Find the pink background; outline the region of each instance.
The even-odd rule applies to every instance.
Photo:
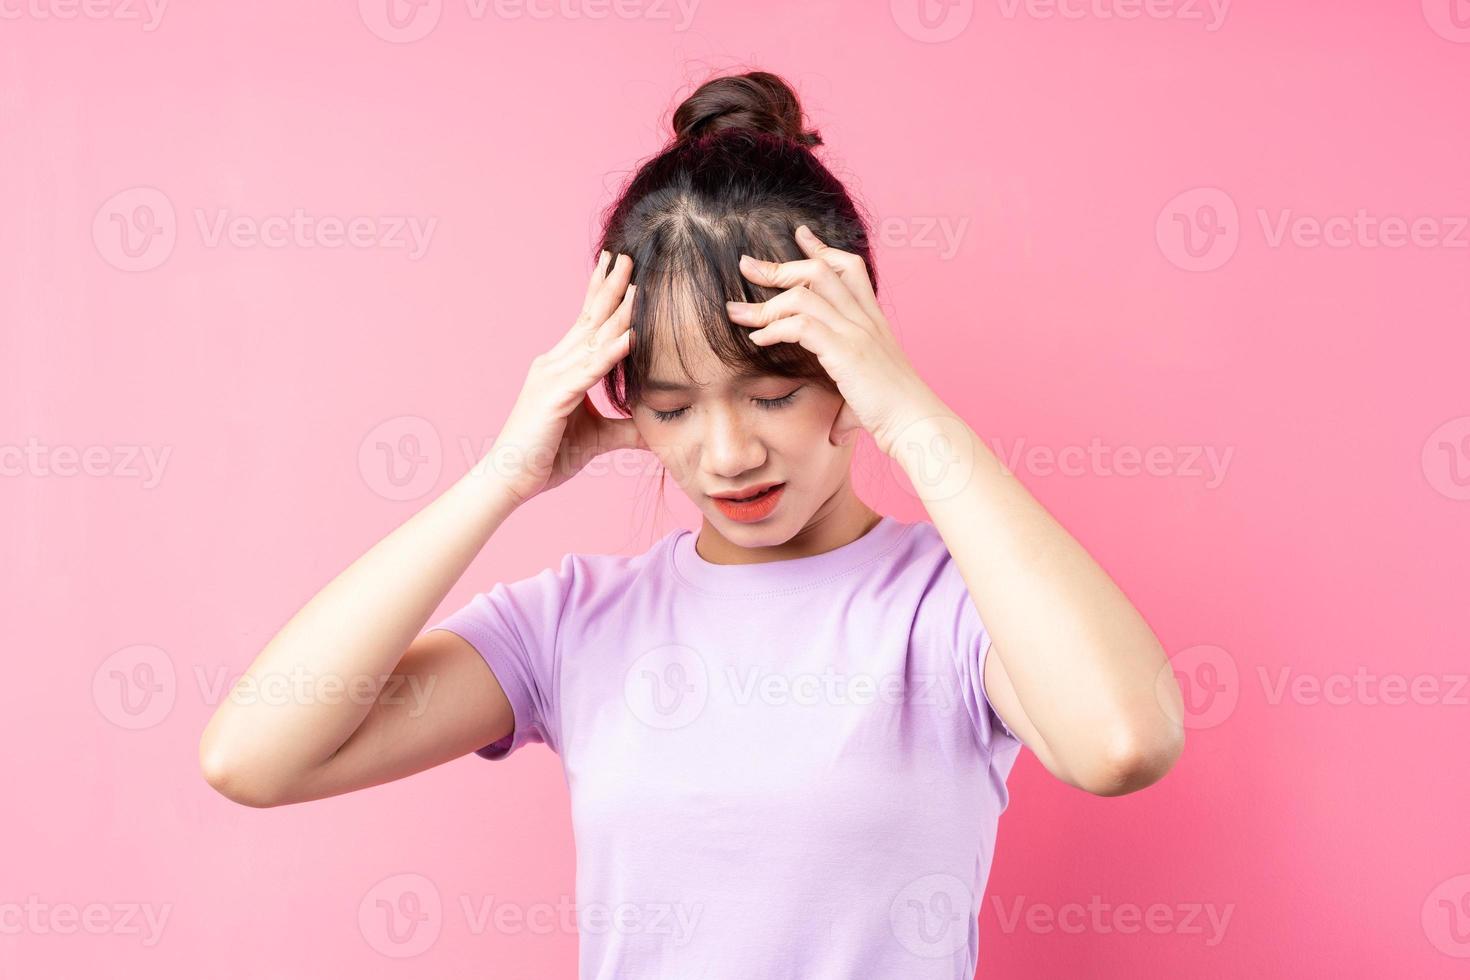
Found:
[[[1470,529],[1470,213],[1464,97],[1470,76],[1470,4],[1350,2],[1210,6],[1191,0],[1073,0],[1064,16],[1042,2],[916,3],[699,3],[688,20],[667,0],[493,6],[434,0],[394,23],[381,2],[170,4],[158,19],[123,1],[13,0],[0,23],[0,327],[0,513],[7,681],[0,688],[6,802],[0,816],[0,974],[180,977],[572,976],[576,934],[479,918],[486,902],[529,913],[571,898],[574,863],[567,800],[556,756],[537,746],[500,765],[469,757],[393,784],[306,805],[251,811],[214,794],[196,770],[197,737],[229,683],[313,591],[459,476],[490,443],[533,357],[571,323],[588,273],[596,216],[627,169],[659,147],[672,106],[710,72],[761,66],[792,80],[829,145],[827,160],[875,215],[882,300],[925,377],[1004,456],[1019,447],[1018,475],[1103,563],[1157,629],[1192,697],[1188,749],[1166,781],[1130,798],[1094,799],[1055,780],[1023,752],[982,912],[981,975],[999,977],[1462,976],[1470,966],[1466,595]],[[444,612],[500,579],[530,575],[568,551],[639,551],[695,513],[670,482],[665,510],[638,458],[582,477],[514,515],[446,601]],[[222,212],[249,228],[298,209],[314,219],[363,219],[358,243],[331,248],[315,230],[264,243],[209,234]],[[924,515],[900,478],[867,444],[856,475],[867,500],[908,521]],[[1393,247],[1363,222],[1418,221],[1418,239]],[[391,226],[409,216],[432,233],[416,253]],[[1325,244],[1309,224],[1367,215]],[[426,910],[412,931],[383,908]]]

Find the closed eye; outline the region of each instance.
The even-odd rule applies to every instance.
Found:
[[[800,386],[784,396],[772,399],[755,399],[756,402],[764,408],[773,409],[783,407],[790,404],[794,399],[797,393],[804,386]]]
[[[752,400],[759,406],[768,410],[775,410],[791,404],[797,394],[804,386],[803,384],[786,395],[778,398],[767,399],[757,398]],[[660,422],[672,422],[685,414],[688,410],[687,406],[678,409],[663,411],[650,408],[649,410],[655,419]]]

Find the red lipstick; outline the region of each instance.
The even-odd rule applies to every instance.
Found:
[[[784,490],[785,483],[768,483],[756,485],[740,490],[710,495],[716,505],[723,514],[733,520],[745,523],[757,522],[766,518],[773,512]]]

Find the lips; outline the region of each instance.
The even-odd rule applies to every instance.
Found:
[[[774,481],[755,485],[736,491],[711,494],[716,499],[735,501],[742,501],[752,498],[782,484],[778,481]]]
[[[714,496],[713,501],[716,508],[728,519],[742,523],[755,523],[766,519],[776,510],[784,493],[784,483],[758,485],[752,488],[746,488],[754,494],[743,499],[733,499],[727,496]]]

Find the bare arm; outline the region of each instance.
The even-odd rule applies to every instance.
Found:
[[[796,343],[816,353],[841,390],[845,402],[833,422],[829,441],[840,446],[866,428],[882,451],[902,464],[952,556],[993,644],[983,672],[988,696],[997,713],[1058,779],[1098,795],[1119,795],[1150,785],[1173,765],[1184,745],[1179,692],[1161,645],[1141,615],[1088,553],[998,461],[969,426],[938,398],[909,361],[877,301],[864,258],[826,245],[804,224],[796,229],[796,242],[808,259],[776,263],[746,260],[741,269],[746,279],[785,290],[764,303],[727,303],[730,321],[753,328],[748,337],[757,344]]]
[[[200,763],[207,780],[225,796],[247,805],[266,806],[317,798],[397,778],[465,754],[510,732],[510,705],[482,658],[467,642],[443,630],[417,636],[464,570],[517,504],[489,466],[474,467],[445,492],[386,536],[324,587],[295,614],[259,654],[208,723],[200,742]]]
[[[470,643],[445,630],[419,635],[439,604],[501,524],[519,504],[568,480],[596,455],[622,448],[646,448],[631,420],[601,416],[587,393],[629,351],[632,301],[631,258],[606,256],[593,272],[576,324],[547,352],[534,358],[519,396],[490,452],[455,484],[368,550],[300,609],[259,654],[208,723],[199,744],[200,767],[209,783],[230,799],[255,807],[321,798],[403,777],[494,742],[512,731],[514,714],[494,674]]]
[[[1069,784],[1098,795],[1113,796],[1135,791],[1157,781],[1173,766],[1184,746],[1177,689],[1163,648],[1141,615],[1089,554],[1002,465],[964,421],[936,400],[930,412],[905,429],[898,454],[956,564],[993,642],[983,673],[987,694],[997,713],[1053,774]],[[1177,702],[1172,713],[1164,709],[1168,698]]]

